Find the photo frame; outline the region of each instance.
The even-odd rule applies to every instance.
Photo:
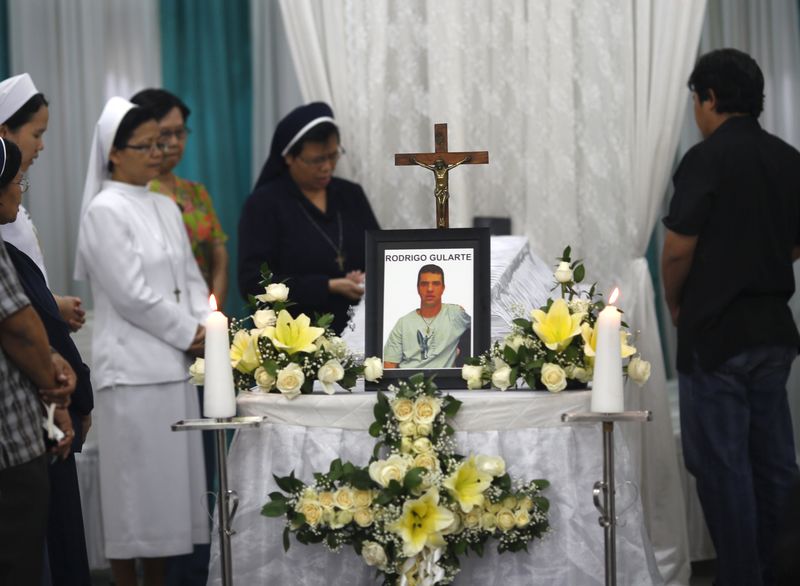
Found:
[[[490,334],[490,231],[486,228],[460,228],[452,229],[372,230],[366,234],[366,307],[365,356],[378,356],[384,363],[384,375],[378,383],[367,383],[367,390],[384,388],[401,378],[406,378],[418,372],[436,376],[435,381],[440,388],[465,388],[461,373],[464,358],[480,355],[488,349]]]

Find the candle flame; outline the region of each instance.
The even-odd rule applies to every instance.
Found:
[[[613,290],[609,299],[609,305],[611,305],[615,303],[619,295],[619,288],[617,287]]]
[[[216,299],[214,295],[215,294],[211,294],[209,298],[209,306],[212,311],[217,311],[218,307]]]

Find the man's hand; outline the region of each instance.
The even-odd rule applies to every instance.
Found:
[[[70,400],[70,395],[74,392],[77,380],[76,374],[70,365],[60,354],[53,352],[51,356],[52,365],[55,371],[55,386],[47,389],[40,389],[40,395],[45,403],[54,403],[60,407],[68,407]]]
[[[55,296],[61,316],[68,324],[72,332],[78,332],[85,322],[85,311],[81,308],[82,302],[80,298],[72,296]]]
[[[205,329],[203,325],[198,325],[195,336],[190,346],[186,351],[188,353],[193,356],[198,357],[203,357],[205,348]]]
[[[55,409],[54,418],[54,423],[65,435],[56,445],[51,448],[51,452],[57,455],[63,460],[69,456],[75,433],[72,424],[71,418],[67,409],[59,407]]]
[[[354,302],[360,300],[364,293],[363,285],[355,282],[347,277],[329,280],[329,292],[343,296],[347,299]]]
[[[365,278],[365,273],[359,270],[351,271],[345,275],[345,278],[350,280],[355,283],[359,285],[363,285]]]

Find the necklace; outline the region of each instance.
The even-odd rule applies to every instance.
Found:
[[[177,303],[180,303],[180,297],[181,291],[178,285],[175,268],[173,266],[173,259],[170,253],[171,249],[167,237],[167,232],[157,205],[154,199],[151,200],[156,216],[163,241],[158,238],[156,239],[164,250],[167,257],[168,263],[174,286],[173,293]]]
[[[338,247],[317,222],[310,215],[301,202],[298,201],[298,206],[314,228],[320,233],[325,240],[333,249],[336,253],[335,259],[340,271],[344,272],[345,256],[343,250],[343,227],[341,217],[341,213],[337,210],[338,236]]]
[[[426,327],[426,336],[430,336],[431,332],[431,327],[432,325],[438,317],[440,315],[441,311],[440,311],[428,321],[418,310],[418,314],[420,318],[425,323]]]

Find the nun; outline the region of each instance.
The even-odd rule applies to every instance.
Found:
[[[116,96],[107,102],[96,126],[84,190],[75,277],[89,280],[95,306],[95,324],[92,338],[93,376],[100,468],[100,493],[106,556],[110,559],[115,585],[136,585],[135,559],[142,558],[145,583],[162,584],[165,557],[192,553],[193,544],[209,543],[208,518],[203,508],[205,481],[200,432],[174,433],[169,430],[177,420],[200,417],[196,391],[186,379],[191,356],[202,355],[205,331],[202,325],[209,312],[207,288],[194,259],[178,206],[168,197],[147,190],[147,183],[159,174],[163,156],[157,120],[152,112]]]
[[[18,146],[22,154],[21,171],[26,174],[44,148],[44,135],[47,130],[49,121],[49,104],[44,95],[38,90],[29,74],[23,73],[0,82],[0,137],[11,140]],[[9,242],[35,262],[47,282],[47,271],[36,228],[28,211],[21,204],[17,218],[14,222],[0,226],[0,233],[5,241]],[[61,315],[68,324],[73,332],[81,328],[85,320],[85,314],[80,297],[55,295]]]
[[[260,284],[260,267],[266,262],[276,281],[286,281],[294,305],[288,309],[293,315],[331,313],[335,316],[332,327],[338,334],[347,326],[349,306],[359,302],[363,294],[365,258],[365,231],[380,228],[361,185],[333,176],[338,160],[344,152],[340,145],[340,136],[330,106],[321,102],[315,102],[295,109],[278,123],[272,139],[270,153],[253,191],[245,203],[239,223],[238,278],[241,295],[264,293]]]

